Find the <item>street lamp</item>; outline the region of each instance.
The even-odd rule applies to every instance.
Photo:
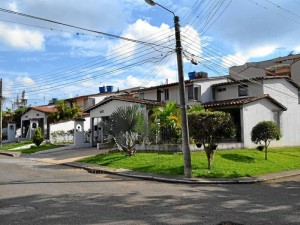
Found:
[[[181,115],[182,137],[182,146],[184,158],[184,172],[185,176],[190,178],[191,176],[191,158],[190,154],[189,137],[188,127],[187,110],[185,99],[185,89],[184,76],[183,69],[182,52],[181,37],[180,32],[179,17],[175,15],[176,14],[172,11],[157,3],[152,0],[145,0],[145,2],[151,6],[153,6],[157,5],[169,12],[173,14],[174,18],[175,35],[176,45],[177,61],[178,71],[179,89],[180,101]]]

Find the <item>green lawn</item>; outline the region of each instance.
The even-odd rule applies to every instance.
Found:
[[[37,152],[51,149],[62,147],[63,146],[57,145],[55,145],[48,143],[47,144],[39,146],[40,147],[34,146],[30,146],[32,147],[28,149],[18,150],[19,151],[22,153],[28,154]]]
[[[26,141],[18,142],[16,143],[12,143],[6,144],[2,146],[0,146],[0,150],[7,150],[19,147],[30,144],[33,142],[30,140]]]
[[[225,178],[248,177],[275,172],[300,169],[300,147],[291,148],[269,149],[268,160],[264,160],[264,153],[255,149],[249,150],[220,150],[216,153],[211,170],[207,170],[207,160],[204,152],[195,152],[191,153],[193,171],[192,172],[193,177],[218,178]],[[159,174],[182,175],[184,174],[183,167],[183,155],[179,153],[153,153],[137,152],[135,156],[129,157],[124,155],[124,153],[116,153],[100,155],[80,160],[82,162],[97,164],[107,166],[114,168],[122,168],[137,171],[147,172]]]

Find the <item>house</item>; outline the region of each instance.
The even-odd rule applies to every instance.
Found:
[[[289,54],[288,56],[280,57],[264,61],[258,62],[248,62],[243,65],[238,66],[234,66],[229,69],[229,73],[232,79],[236,80],[237,79],[246,79],[258,77],[273,76],[287,76],[299,84],[300,84],[300,54]]]
[[[97,104],[103,100],[107,97],[115,95],[120,95],[133,92],[140,89],[142,87],[137,87],[126,89],[121,90],[113,91],[113,86],[102,86],[104,87],[99,87],[99,93],[87,95],[79,96],[71,98],[65,99],[63,100],[66,101],[68,106],[71,107],[73,103],[74,103],[79,106],[80,106],[83,111]]]
[[[92,146],[96,146],[98,142],[99,143],[106,143],[107,141],[108,134],[105,130],[101,124],[102,121],[106,121],[113,112],[119,107],[134,106],[138,106],[139,110],[143,112],[147,119],[151,113],[151,111],[153,106],[160,106],[164,103],[153,100],[140,99],[131,95],[113,95],[115,96],[110,96],[106,98],[102,101],[94,106],[91,107],[84,112],[90,113],[91,124],[92,130]]]
[[[21,138],[30,139],[31,139],[34,130],[38,127],[40,127],[45,137],[47,138],[49,137],[48,126],[49,126],[48,121],[48,116],[49,114],[57,111],[57,110],[58,109],[53,106],[31,106],[33,107],[28,107],[28,108],[24,113],[21,118]]]
[[[212,100],[212,92],[211,85],[225,82],[229,79],[225,75],[220,77],[209,77],[197,78],[185,81],[185,87],[186,105],[193,105],[199,103],[207,102]],[[138,92],[138,97],[141,99],[145,99],[152,100],[160,102],[166,102],[173,101],[180,105],[179,86],[179,82],[174,82],[176,83],[164,84],[147,88],[141,88]]]
[[[300,145],[300,132],[297,131],[300,124],[300,86],[288,76],[281,76],[271,76],[259,77],[248,79],[231,81],[212,85],[213,91],[213,101],[204,103],[203,106],[209,109],[225,111],[231,114],[235,123],[237,130],[237,136],[236,141],[241,142],[243,148],[250,148],[255,146],[251,139],[251,130],[257,123],[265,120],[269,121],[273,121],[278,124],[282,133],[282,138],[276,142],[272,142],[273,146],[293,146]]]
[[[105,143],[106,141],[107,134],[101,125],[101,121],[105,121],[119,106],[130,106],[137,105],[144,113],[147,119],[151,115],[153,106],[159,106],[163,105],[167,102],[172,101],[178,104],[180,103],[179,92],[179,82],[174,82],[176,83],[165,84],[137,90],[129,95],[116,95],[108,97],[94,106],[87,109],[85,112],[90,113],[93,144],[94,147],[98,143]],[[211,86],[214,84],[222,83],[227,81],[227,77],[203,77],[185,81],[186,101],[188,105],[211,101],[212,97],[212,90]]]

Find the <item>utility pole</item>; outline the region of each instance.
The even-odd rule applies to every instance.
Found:
[[[190,153],[189,136],[188,125],[187,112],[185,96],[185,89],[184,74],[183,70],[182,53],[181,36],[180,31],[179,18],[178,16],[174,16],[175,31],[176,45],[177,60],[178,68],[179,89],[180,101],[181,117],[182,139],[182,144],[184,159],[184,172],[185,176],[190,178],[191,176],[191,172],[192,168],[191,163],[191,157]]]
[[[0,146],[2,146],[2,101],[3,97],[2,92],[2,78],[0,78]]]
[[[184,176],[190,178],[192,174],[191,173],[192,169],[191,162],[191,158],[189,142],[188,120],[187,117],[187,110],[185,98],[185,87],[183,67],[182,52],[181,38],[180,31],[179,17],[175,15],[175,13],[167,8],[158,3],[157,3],[152,0],[145,0],[145,2],[151,6],[153,6],[157,5],[169,12],[173,14],[174,18],[175,34],[176,44],[177,62],[178,70],[179,90],[180,100],[181,118],[182,140],[182,148],[184,159]]]

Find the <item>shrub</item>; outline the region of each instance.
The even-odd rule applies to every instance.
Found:
[[[266,161],[267,159],[267,149],[269,145],[272,140],[278,140],[282,137],[281,136],[280,130],[277,124],[271,121],[262,121],[253,127],[251,134],[251,141],[255,143],[261,145],[261,142],[264,142],[265,156]]]
[[[40,127],[38,127],[35,131],[32,137],[32,139],[33,143],[37,146],[41,146],[39,145],[43,142],[44,138]]]

